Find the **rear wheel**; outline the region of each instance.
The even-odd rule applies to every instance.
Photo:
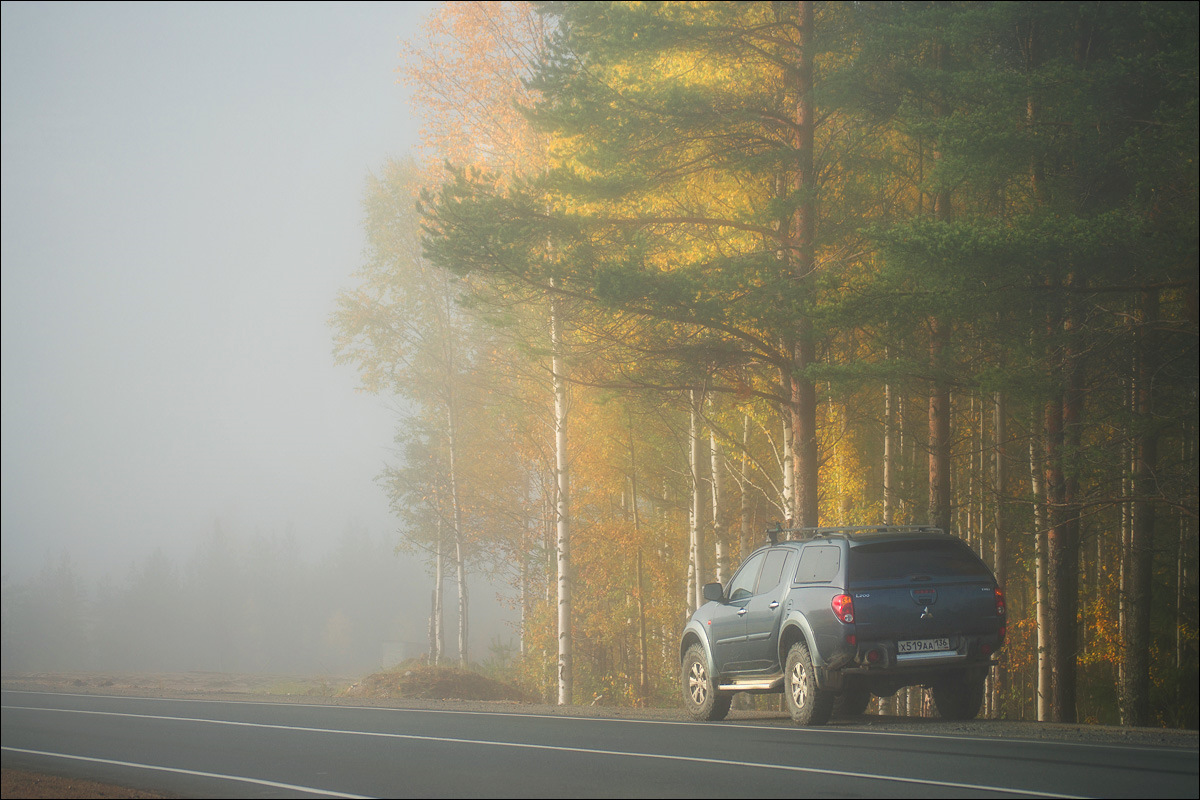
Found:
[[[833,693],[817,688],[815,670],[807,647],[802,643],[796,643],[789,649],[784,676],[784,692],[785,702],[794,723],[798,725],[822,725],[829,721],[833,709],[834,697]]]
[[[948,720],[971,720],[977,716],[981,708],[985,685],[986,673],[979,673],[973,670],[968,672],[963,672],[940,680],[932,684],[933,699],[939,716]]]
[[[714,679],[710,672],[703,648],[699,645],[692,645],[686,652],[682,666],[682,683],[684,703],[688,713],[693,719],[700,721],[716,721],[724,719],[729,712],[732,698],[730,694],[717,691]]]

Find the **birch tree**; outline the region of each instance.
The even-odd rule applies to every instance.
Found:
[[[441,609],[440,584],[446,547],[439,531],[449,527],[458,594],[458,660],[464,668],[468,662],[467,534],[462,517],[463,489],[460,479],[463,439],[462,420],[466,378],[474,349],[480,341],[477,325],[457,306],[453,277],[432,268],[421,255],[416,200],[421,178],[414,162],[388,164],[382,177],[370,179],[367,203],[369,259],[358,273],[358,285],[341,293],[332,321],[335,331],[335,353],[339,362],[357,366],[369,391],[395,393],[441,423],[432,428],[443,445],[447,503],[433,501],[434,529],[439,533],[432,544],[435,566],[434,629]],[[412,496],[399,487],[403,473],[391,472],[392,492]],[[435,484],[417,492],[432,498],[439,497]],[[435,662],[441,655],[440,650],[431,654]]]
[[[502,182],[539,174],[545,159],[544,142],[517,111],[531,101],[525,81],[539,59],[548,30],[543,19],[525,3],[473,3],[443,4],[431,19],[422,42],[410,48],[407,75],[417,90],[418,104],[426,119],[426,142],[440,157],[458,165],[485,165]],[[553,394],[554,494],[558,613],[558,703],[573,703],[570,529],[570,490],[568,442],[567,362],[564,356],[566,329],[563,318],[565,304],[548,288],[546,301],[533,305],[549,318],[550,365],[549,371]],[[475,297],[493,296],[493,289],[486,289]],[[451,270],[458,265],[441,264]]]

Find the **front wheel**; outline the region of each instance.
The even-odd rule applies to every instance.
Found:
[[[686,652],[682,665],[682,683],[684,704],[689,716],[698,721],[719,721],[726,717],[730,709],[732,697],[730,694],[717,691],[714,679],[709,670],[704,651],[700,645],[692,645]]]
[[[796,643],[790,648],[786,661],[784,680],[784,692],[785,702],[793,722],[798,725],[822,725],[829,721],[832,713],[835,696],[831,692],[817,688],[815,670],[807,647],[802,643]]]

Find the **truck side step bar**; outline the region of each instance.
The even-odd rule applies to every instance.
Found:
[[[761,691],[777,691],[781,689],[784,676],[780,675],[772,678],[747,680],[735,680],[731,682],[721,684],[717,687],[721,691],[752,691],[756,690]]]

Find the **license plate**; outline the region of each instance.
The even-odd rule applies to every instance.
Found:
[[[933,639],[928,639],[901,641],[897,641],[897,649],[899,654],[910,654],[931,652],[946,651],[951,649],[949,638],[935,638]]]

